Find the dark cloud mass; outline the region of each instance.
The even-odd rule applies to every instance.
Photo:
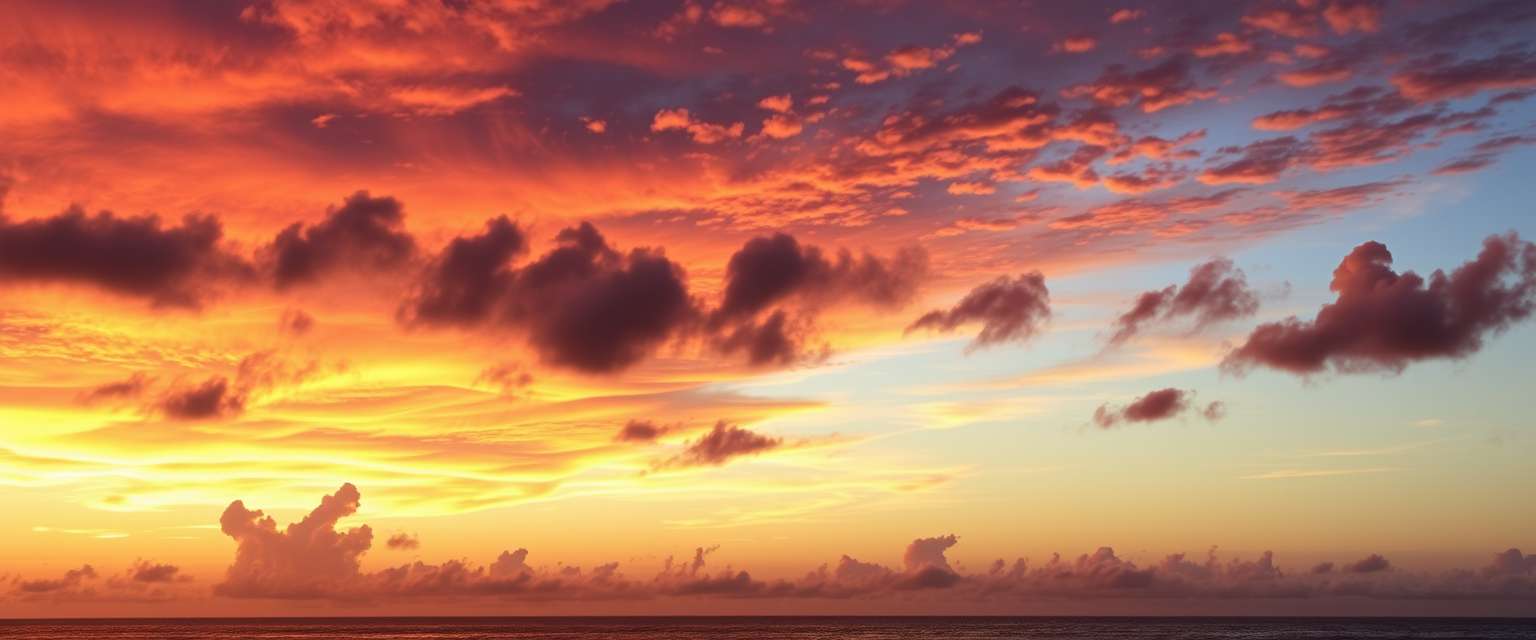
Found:
[[[1107,404],[1099,406],[1093,414],[1093,420],[1096,425],[1105,429],[1113,428],[1123,422],[1152,422],[1170,419],[1181,415],[1191,408],[1194,392],[1173,388],[1166,388],[1147,393],[1124,407],[1114,408]],[[1225,405],[1218,401],[1209,404],[1199,412],[1206,419],[1213,422],[1225,417]]]
[[[982,328],[967,349],[972,350],[1006,342],[1021,342],[1033,337],[1050,317],[1049,294],[1043,275],[1037,271],[1015,276],[1002,276],[975,288],[950,309],[930,311],[912,322],[906,329],[907,333],[924,329],[945,332],[952,331],[965,324],[981,323]]]
[[[1488,237],[1477,257],[1447,275],[1438,269],[1427,280],[1412,272],[1397,273],[1391,269],[1393,257],[1384,245],[1373,241],[1357,246],[1335,270],[1330,288],[1338,298],[1322,307],[1311,322],[1293,318],[1258,326],[1222,363],[1225,370],[1241,373],[1260,365],[1300,375],[1319,373],[1331,364],[1339,372],[1385,371],[1398,372],[1414,361],[1437,358],[1464,358],[1481,349],[1485,335],[1496,334],[1529,316],[1536,302],[1536,246],[1513,233]]]
[[[244,410],[246,397],[234,388],[229,379],[223,376],[214,376],[199,384],[170,390],[158,403],[158,407],[166,417],[176,420],[205,420],[238,415]]]
[[[680,335],[698,314],[688,293],[683,269],[657,249],[635,249],[625,255],[615,250],[590,222],[560,231],[555,249],[520,268],[510,263],[525,247],[522,233],[505,217],[491,220],[480,235],[454,239],[429,268],[415,295],[401,309],[401,318],[409,324],[467,326],[486,324],[523,330],[532,345],[547,362],[591,373],[610,373],[635,364],[668,339]]]
[[[222,281],[251,275],[250,265],[221,247],[222,225],[212,216],[189,215],[178,226],[165,227],[155,215],[125,218],[106,211],[90,216],[77,207],[52,217],[13,222],[0,218],[0,281],[28,281],[88,284],[119,294],[145,298],[160,306],[196,307],[210,294],[210,288]]]
[[[777,303],[796,295],[815,305],[832,297],[851,297],[878,306],[896,306],[910,299],[927,271],[927,256],[920,248],[903,249],[887,260],[867,253],[857,257],[845,249],[830,259],[819,247],[800,244],[793,236],[781,234],[751,239],[729,259],[723,300],[714,314],[717,321],[749,318]]]
[[[1115,323],[1115,331],[1110,339],[1110,344],[1120,344],[1135,336],[1147,323],[1160,319],[1166,320],[1184,317],[1194,317],[1197,329],[1213,323],[1249,316],[1258,310],[1259,304],[1257,296],[1248,286],[1245,274],[1225,258],[1216,258],[1192,268],[1187,282],[1181,286],[1170,286],[1162,290],[1145,292],[1139,295],[1131,309],[1120,316]]]
[[[306,227],[301,223],[292,224],[277,235],[268,250],[272,264],[274,282],[278,288],[311,282],[328,272],[344,267],[362,269],[372,272],[389,270],[402,266],[416,254],[415,239],[403,230],[404,213],[400,201],[390,197],[371,197],[367,191],[360,191],[347,198],[342,207],[331,209],[321,223]]]

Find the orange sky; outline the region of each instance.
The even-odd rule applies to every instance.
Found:
[[[0,616],[544,613],[1536,613],[1536,520],[1525,507],[1536,445],[1523,398],[1536,300],[1536,226],[1530,212],[1536,12],[1520,3],[1315,0],[1203,5],[898,1],[835,6],[789,0],[580,1],[282,0],[43,3],[20,1],[0,30],[0,482]]]

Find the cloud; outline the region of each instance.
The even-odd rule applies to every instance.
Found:
[[[420,546],[420,542],[418,537],[412,534],[403,533],[399,533],[390,536],[386,541],[386,548],[393,550],[417,550]]]
[[[1003,276],[978,286],[948,310],[934,310],[924,314],[907,326],[906,333],[924,329],[945,332],[952,331],[965,324],[981,323],[982,329],[966,349],[973,350],[1008,342],[1023,342],[1034,336],[1050,317],[1049,293],[1042,274],[1037,271],[1011,277]]]
[[[899,306],[910,299],[927,273],[927,254],[916,247],[899,250],[889,259],[866,253],[857,257],[845,248],[831,258],[817,246],[800,244],[792,235],[780,233],[751,239],[732,255],[727,265],[725,287],[719,307],[712,312],[712,321],[717,323],[750,318],[774,305],[790,299],[797,299],[814,307],[839,299],[855,300],[882,307]]]
[[[214,376],[196,385],[171,389],[157,402],[157,407],[166,417],[176,420],[204,420],[228,417],[238,415],[244,411],[246,399],[245,395],[232,387],[230,380],[223,376]]]
[[[227,507],[220,518],[221,531],[239,544],[234,562],[227,570],[225,580],[214,587],[216,595],[239,598],[311,598],[341,594],[358,578],[360,557],[370,548],[373,532],[367,524],[340,532],[334,528],[339,520],[355,513],[360,505],[360,492],[348,482],[335,493],[324,497],[319,505],[301,520],[279,531],[274,519],[260,511],[247,509],[242,501],[236,500]]]
[[[1115,331],[1110,338],[1110,344],[1121,344],[1135,336],[1145,324],[1157,320],[1169,320],[1181,317],[1194,317],[1197,329],[1215,323],[1250,316],[1257,312],[1259,305],[1257,296],[1247,284],[1245,274],[1227,258],[1216,258],[1191,268],[1189,280],[1181,286],[1172,285],[1161,290],[1143,292],[1138,296],[1133,306],[1116,320]]]
[[[124,218],[107,211],[90,216],[77,206],[55,216],[15,222],[0,217],[0,281],[51,282],[90,285],[118,294],[148,299],[157,306],[198,307],[216,284],[251,276],[249,264],[222,248],[222,225],[215,217],[187,215],[178,226],[164,227],[157,216]]]
[[[1135,21],[1145,17],[1146,11],[1139,9],[1120,9],[1111,14],[1109,20],[1111,24],[1118,24]]]
[[[1069,98],[1087,97],[1105,106],[1120,107],[1134,104],[1148,114],[1165,109],[1215,97],[1215,89],[1198,87],[1192,76],[1188,59],[1181,57],[1174,57],[1158,65],[1133,73],[1128,73],[1122,65],[1110,65],[1095,81],[1071,86],[1062,90],[1062,96]]]
[[[1371,554],[1355,562],[1344,565],[1341,569],[1344,573],[1361,574],[1375,573],[1391,570],[1391,564],[1387,559],[1378,554]]]
[[[1453,62],[1445,57],[1434,58],[1406,66],[1409,70],[1392,75],[1391,81],[1405,97],[1420,102],[1430,102],[1467,97],[1485,91],[1536,87],[1536,55],[1529,52],[1505,52],[1486,58]]]
[[[1318,107],[1269,112],[1253,119],[1252,123],[1255,129],[1277,131],[1288,131],[1327,121],[1345,118],[1390,116],[1411,108],[1414,104],[1395,92],[1389,92],[1377,87],[1364,86],[1328,96]]]
[[[137,372],[132,374],[125,380],[103,384],[86,391],[81,397],[82,401],[87,404],[106,401],[138,399],[145,392],[153,381],[153,377],[141,372]]]
[[[792,321],[784,310],[778,309],[759,322],[751,320],[737,321],[734,326],[719,333],[713,339],[714,347],[723,354],[745,353],[749,365],[758,366],[774,364],[789,365],[800,361],[829,355],[825,348],[821,353],[807,353],[806,342],[810,339],[812,331],[809,320]]]
[[[1166,388],[1147,393],[1122,408],[1112,408],[1109,404],[1100,405],[1093,414],[1093,420],[1096,425],[1105,429],[1113,428],[1123,422],[1155,422],[1177,417],[1190,409],[1194,392],[1173,388]],[[1212,422],[1218,420],[1225,416],[1225,405],[1219,402],[1213,402],[1201,410],[1201,415]]]
[[[276,286],[281,289],[314,281],[326,273],[343,267],[360,269],[370,273],[395,269],[408,263],[415,255],[417,250],[414,238],[403,230],[404,213],[400,202],[390,197],[371,197],[367,191],[360,191],[347,198],[342,207],[331,209],[320,223],[307,227],[301,223],[294,223],[279,233],[266,251]]]
[[[87,580],[95,580],[98,576],[96,571],[90,564],[85,564],[78,568],[66,571],[62,577],[57,579],[45,579],[23,580],[16,582],[16,590],[25,594],[39,594],[53,592],[71,588],[76,586]]]
[[[703,122],[694,118],[687,108],[677,108],[673,109],[662,109],[656,113],[650,127],[652,132],[661,132],[679,130],[687,132],[695,142],[707,145],[741,137],[744,130],[744,123],[736,122],[728,125]]]
[[[660,468],[677,468],[701,466],[721,466],[733,459],[745,456],[755,456],[782,446],[783,439],[759,434],[747,429],[720,421],[707,433],[690,442],[681,453],[660,463]]]
[[[840,63],[843,68],[856,74],[855,82],[859,84],[876,84],[892,78],[902,78],[933,67],[950,58],[961,48],[979,43],[983,39],[978,31],[954,34],[949,45],[937,46],[906,45],[892,50],[877,61],[860,54],[850,55],[843,58]]]
[[[1466,156],[1441,165],[1433,171],[1433,175],[1451,175],[1479,170],[1495,163],[1500,155],[1511,149],[1536,143],[1536,136],[1520,134],[1512,134],[1487,139],[1474,146]]]
[[[1315,35],[1318,31],[1319,21],[1316,13],[1303,6],[1274,6],[1269,8],[1256,10],[1245,15],[1240,19],[1244,25],[1269,31],[1292,38],[1303,38]]]
[[[609,373],[632,366],[685,328],[696,314],[682,269],[658,249],[635,249],[626,254],[615,250],[595,227],[588,222],[558,232],[556,249],[518,268],[511,263],[525,248],[522,232],[504,216],[488,222],[481,235],[455,238],[430,265],[414,293],[401,308],[401,320],[412,325],[510,328],[524,332],[529,342],[547,363],[591,373]]]
[[[314,317],[301,309],[288,309],[283,312],[279,319],[279,329],[281,333],[294,336],[302,336],[308,333],[315,325]]]
[[[1282,173],[1301,161],[1308,148],[1301,140],[1291,136],[1285,136],[1256,141],[1239,147],[1226,147],[1221,150],[1228,155],[1237,154],[1236,158],[1208,168],[1197,177],[1200,182],[1211,185],[1238,184],[1265,184],[1277,180]]]
[[[136,564],[131,570],[131,576],[134,581],[146,583],[164,583],[176,580],[180,571],[179,567],[170,564],[152,563],[144,561]]]
[[[279,531],[272,519],[236,500],[226,510],[220,524],[240,544],[224,581],[213,588],[222,597],[391,602],[428,598],[600,601],[670,598],[748,598],[841,600],[851,598],[892,598],[907,605],[1049,598],[1194,598],[1325,599],[1338,598],[1422,601],[1426,598],[1461,600],[1519,600],[1536,598],[1536,558],[1511,549],[1494,555],[1483,569],[1454,569],[1438,574],[1403,571],[1376,553],[1334,572],[1332,562],[1298,572],[1284,570],[1270,551],[1251,559],[1220,559],[1213,547],[1202,562],[1179,552],[1145,564],[1120,556],[1109,546],[1069,559],[1058,554],[1035,566],[1022,557],[1010,563],[1000,558],[980,572],[965,572],[953,566],[945,555],[960,541],[955,534],[917,538],[905,547],[899,570],[844,555],[833,566],[823,565],[798,579],[759,580],[746,570],[730,567],[711,571],[708,560],[719,547],[701,546],[682,562],[669,557],[650,580],[632,581],[620,574],[617,563],[602,564],[587,572],[571,564],[547,568],[531,565],[527,549],[504,551],[491,563],[480,567],[458,559],[438,564],[415,562],[363,573],[358,566],[371,545],[372,530],[365,525],[339,531],[337,522],[357,511],[361,495],[348,483],[299,521]],[[83,566],[60,579],[19,582],[38,593],[63,591],[95,578],[95,571]]]
[[[656,425],[653,421],[639,420],[628,420],[615,436],[615,440],[623,442],[653,442],[670,430],[666,427]]]
[[[1335,269],[1330,287],[1338,298],[1322,307],[1311,322],[1292,317],[1282,321],[1260,325],[1222,363],[1225,370],[1240,373],[1260,365],[1299,375],[1311,375],[1331,366],[1340,373],[1375,371],[1401,372],[1410,362],[1438,358],[1465,358],[1481,349],[1485,335],[1496,334],[1529,316],[1536,302],[1536,246],[1511,233],[1487,237],[1478,256],[1447,275],[1438,269],[1427,280],[1411,271],[1398,274],[1390,268],[1393,258],[1385,246],[1374,241],[1357,246]]]

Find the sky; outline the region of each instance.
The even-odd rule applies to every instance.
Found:
[[[690,0],[292,0],[16,2],[0,28],[0,506],[0,616],[925,613],[1112,614],[1536,615],[1536,473],[1529,361],[1536,352],[1536,3],[1352,0],[1145,2]]]

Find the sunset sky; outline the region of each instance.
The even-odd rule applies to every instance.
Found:
[[[1536,321],[1536,3],[1345,0],[1163,2],[694,0],[151,0],[15,2],[0,10],[0,616],[732,613],[1388,613],[1536,615],[1536,446]]]

